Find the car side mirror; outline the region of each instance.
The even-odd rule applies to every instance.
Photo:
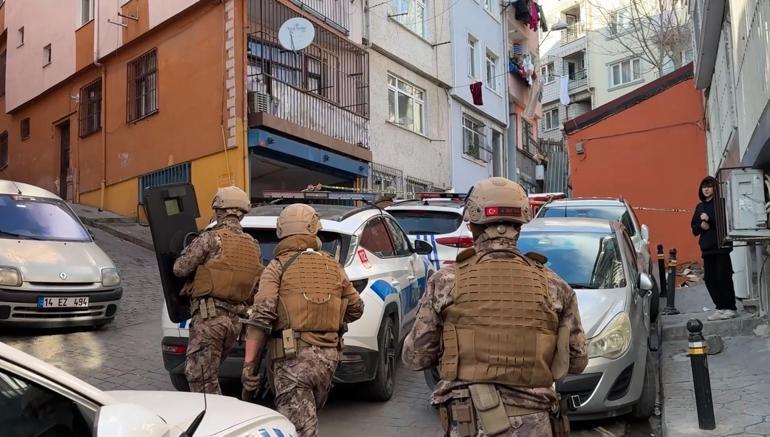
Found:
[[[643,272],[639,274],[638,284],[638,288],[646,293],[653,290],[653,283],[651,278],[649,274]]]
[[[649,242],[649,229],[647,225],[643,224],[641,227],[641,235],[642,239],[646,242]]]
[[[429,243],[425,241],[421,240],[416,240],[414,243],[413,252],[420,255],[430,255],[433,251],[433,246]]]

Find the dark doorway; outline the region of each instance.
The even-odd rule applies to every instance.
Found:
[[[60,164],[59,187],[59,196],[65,200],[72,200],[68,190],[70,182],[69,176],[70,170],[70,124],[68,120],[58,126],[60,142]]]

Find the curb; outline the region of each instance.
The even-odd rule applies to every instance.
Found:
[[[757,316],[728,320],[724,320],[704,323],[703,336],[718,335],[725,337],[748,336],[754,335],[754,329],[758,326],[769,323],[768,318]],[[686,323],[677,323],[669,326],[663,326],[663,342],[670,341],[688,340],[688,332],[686,328]]]
[[[141,239],[119,231],[105,224],[106,223],[132,223],[130,222],[125,222],[120,219],[107,221],[90,219],[89,218],[79,217],[86,225],[100,229],[116,237],[134,244],[138,246],[151,251],[155,250],[152,244]]]

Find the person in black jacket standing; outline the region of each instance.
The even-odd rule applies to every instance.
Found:
[[[716,228],[716,215],[714,198],[717,182],[715,178],[708,176],[701,181],[698,194],[701,201],[696,208],[691,221],[692,234],[699,237],[699,243],[704,263],[704,280],[709,293],[716,307],[715,313],[708,317],[708,320],[721,320],[737,317],[734,285],[732,277],[733,271],[730,255],[732,249],[731,245],[724,247],[719,246]]]

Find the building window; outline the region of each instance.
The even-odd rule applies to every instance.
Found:
[[[463,150],[464,154],[475,159],[487,162],[489,159],[490,152],[486,144],[486,138],[484,132],[484,124],[468,116],[463,116]]]
[[[608,28],[611,36],[618,36],[631,30],[633,26],[632,15],[630,9],[624,8],[609,13],[608,20]]]
[[[469,35],[468,38],[468,64],[469,68],[468,73],[471,78],[477,78],[476,64],[478,40]]]
[[[48,65],[52,62],[52,48],[50,43],[43,48],[43,65],[44,67]]]
[[[558,108],[546,111],[544,111],[543,122],[544,131],[547,131],[559,128],[559,113]]]
[[[393,10],[391,16],[397,21],[418,35],[424,38],[426,37],[426,30],[425,17],[426,5],[424,0],[392,0],[391,3]]]
[[[497,90],[498,88],[497,84],[498,80],[497,65],[498,61],[498,57],[491,52],[487,51],[486,56],[486,77],[487,87],[493,90]]]
[[[6,51],[3,51],[0,55],[0,97],[5,96],[6,86]]]
[[[81,89],[80,94],[79,124],[80,136],[83,137],[98,131],[101,127],[101,103],[102,99],[101,80],[97,80]]]
[[[17,47],[20,47],[24,45],[25,33],[24,27],[22,27],[18,29],[18,43]]]
[[[629,59],[610,65],[610,86],[614,87],[630,83],[641,79],[641,61],[638,57],[637,58]]]
[[[493,12],[493,0],[484,0],[483,2],[483,6],[485,10],[491,13]]]
[[[155,113],[158,109],[157,98],[157,50],[153,49],[128,64],[128,121],[131,122]]]
[[[22,119],[20,122],[20,134],[21,140],[25,140],[29,138],[30,136],[30,118],[29,117]]]
[[[425,134],[424,117],[424,103],[425,91],[419,87],[390,75],[388,77],[388,89],[389,121],[407,129],[421,134]]]
[[[305,87],[309,92],[321,95],[326,95],[323,83],[323,65],[321,60],[308,56],[305,57],[306,63],[306,80]]]
[[[81,0],[81,20],[80,24],[81,26],[87,23],[93,19],[94,0]]]
[[[541,76],[543,79],[545,84],[553,83],[556,79],[554,63],[549,63],[541,67]]]
[[[9,151],[8,132],[4,131],[0,136],[0,170],[4,169],[8,166],[9,158]]]

